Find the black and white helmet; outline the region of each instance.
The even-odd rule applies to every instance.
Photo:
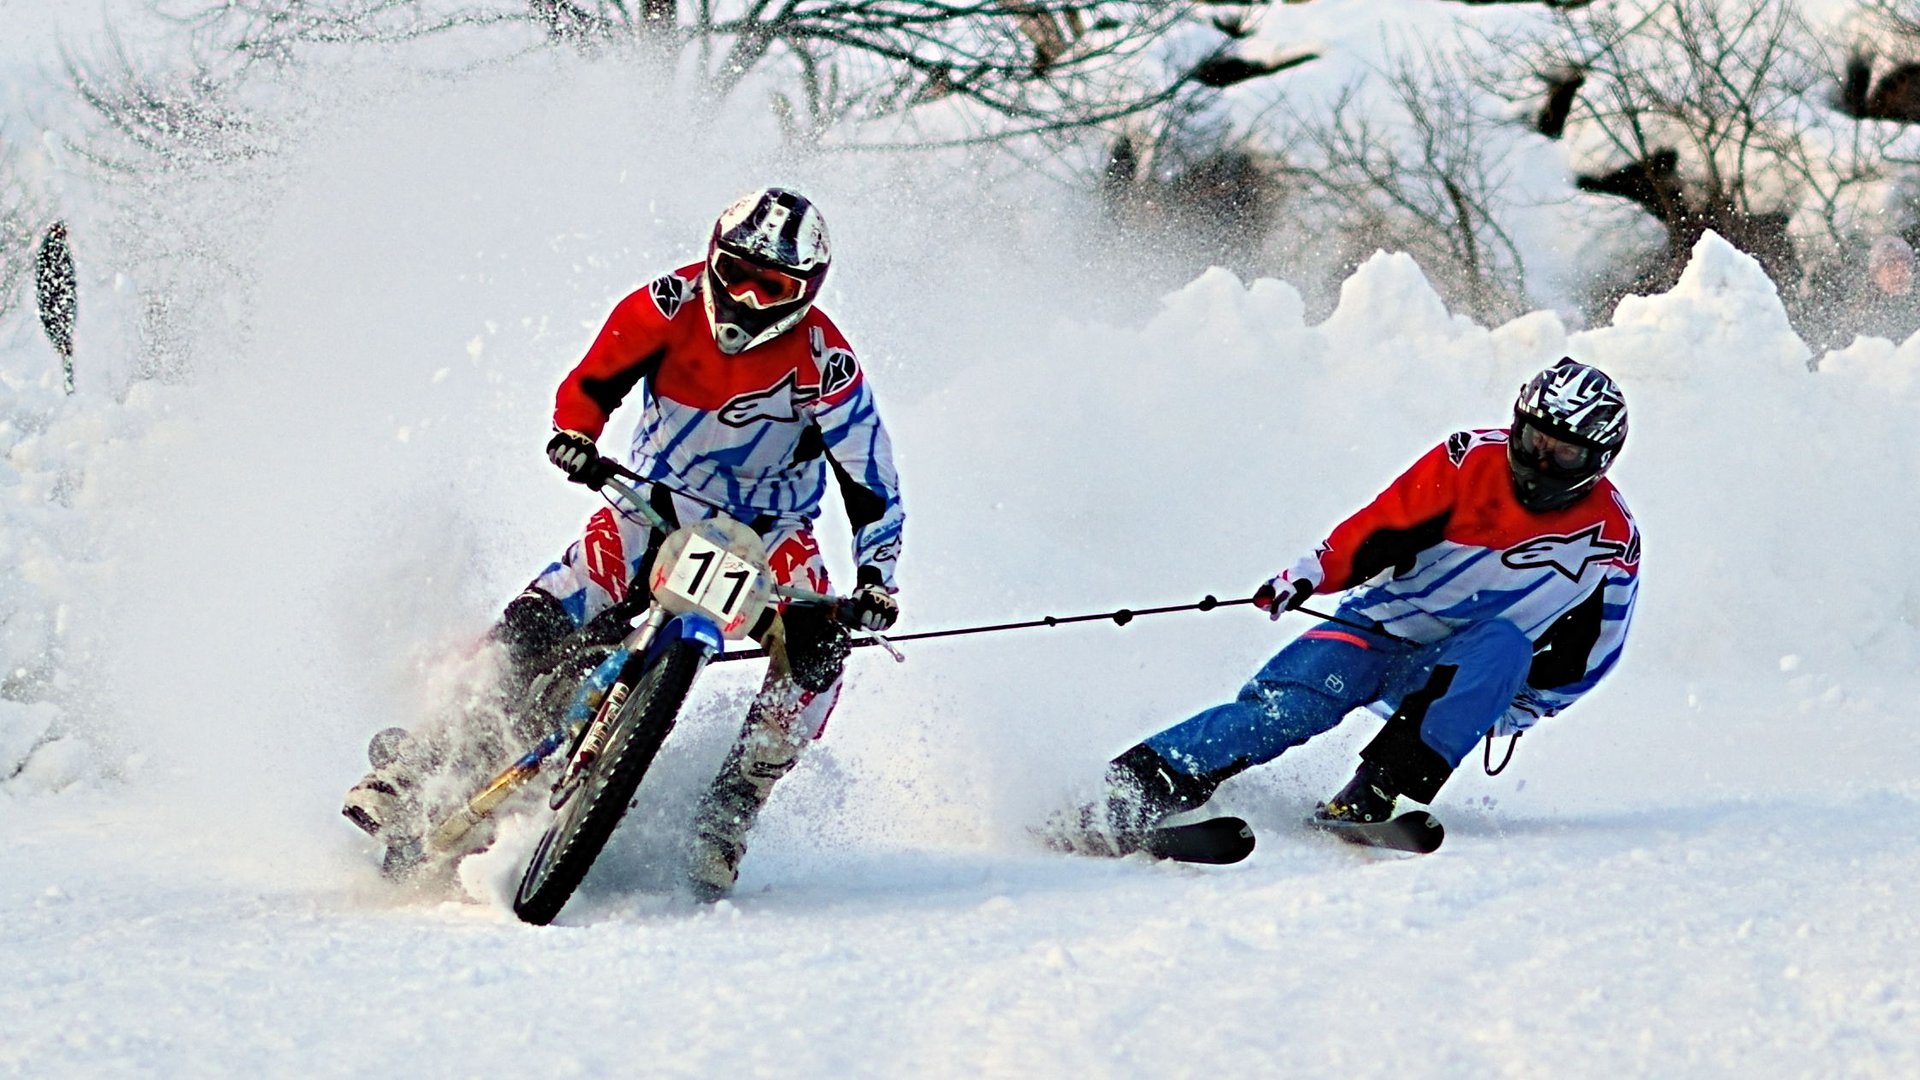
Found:
[[[1515,494],[1523,506],[1535,512],[1569,507],[1590,492],[1618,456],[1627,435],[1627,407],[1620,388],[1608,375],[1593,367],[1565,358],[1530,379],[1518,392],[1508,442],[1508,457]]]
[[[809,199],[783,188],[766,188],[738,200],[721,213],[712,233],[704,274],[703,288],[705,307],[718,349],[731,356],[770,340],[795,326],[814,304],[832,259],[824,219]]]

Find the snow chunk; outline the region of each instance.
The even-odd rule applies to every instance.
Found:
[[[1305,329],[1305,305],[1301,294],[1290,283],[1272,278],[1256,279],[1249,290],[1250,306],[1255,316],[1261,320],[1272,333],[1291,333]]]
[[[18,773],[8,783],[11,788],[31,793],[56,794],[74,787],[97,774],[96,752],[91,746],[76,738],[64,737],[45,742],[31,752]]]
[[[1822,374],[1856,379],[1868,387],[1895,396],[1911,396],[1920,386],[1915,374],[1920,372],[1920,332],[1900,344],[1878,337],[1858,337],[1846,348],[1827,352],[1818,365]]]
[[[1423,341],[1423,348],[1431,345],[1422,339],[1458,338],[1481,330],[1469,317],[1452,315],[1414,258],[1406,253],[1378,251],[1342,284],[1340,303],[1321,329],[1332,337],[1369,345],[1401,340]]]
[[[1538,368],[1567,353],[1568,334],[1565,324],[1554,311],[1540,310],[1516,318],[1491,331],[1492,344],[1504,367],[1510,365],[1526,368]]]
[[[1288,333],[1304,329],[1304,302],[1298,291],[1288,283],[1273,279],[1258,279],[1249,289],[1233,272],[1215,265],[1179,290],[1162,298],[1162,309],[1152,321],[1152,328],[1178,327],[1189,330],[1203,326],[1219,332],[1224,339],[1235,338],[1240,327],[1259,326],[1270,332]]]
[[[1593,354],[1624,358],[1622,367],[1633,368],[1640,357],[1654,363],[1649,372],[1680,364],[1692,369],[1716,367],[1803,373],[1811,350],[1795,335],[1774,284],[1755,260],[1709,230],[1694,246],[1689,264],[1671,291],[1655,296],[1627,296],[1617,306],[1611,326],[1576,337],[1575,348]]]
[[[57,708],[47,703],[28,703],[0,700],[0,780],[9,779],[21,773],[34,751],[47,737],[57,716]]]

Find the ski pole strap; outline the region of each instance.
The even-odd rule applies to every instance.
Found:
[[[1516,732],[1510,737],[1505,754],[1499,766],[1495,767],[1492,759],[1495,737],[1490,731],[1483,742],[1483,767],[1487,776],[1499,776],[1507,767],[1513,758],[1518,740],[1524,732]]]
[[[1197,603],[1138,609],[1121,608],[1113,611],[1060,617],[1048,616],[1032,620],[896,635],[890,634],[879,637],[856,637],[847,641],[850,648],[870,647],[889,642],[896,644],[904,642],[1057,626],[1096,621],[1111,621],[1119,626],[1126,626],[1136,618],[1148,616],[1190,611],[1205,612],[1220,608],[1252,604],[1252,597],[1222,601],[1210,594]],[[715,663],[760,658],[768,655],[763,648],[722,654],[711,661]]]
[[[1387,631],[1374,624],[1360,622],[1337,615],[1320,611],[1301,604],[1292,609],[1324,621],[1344,626],[1403,645],[1413,646],[1417,643]]]

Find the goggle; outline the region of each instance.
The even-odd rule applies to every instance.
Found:
[[[1549,434],[1529,424],[1523,423],[1511,434],[1523,458],[1540,465],[1551,472],[1569,476],[1579,475],[1586,471],[1592,459],[1593,451],[1587,447]]]
[[[711,267],[715,276],[730,297],[748,307],[761,310],[793,302],[802,296],[806,287],[806,281],[793,275],[754,263],[724,251],[716,251],[711,260]]]

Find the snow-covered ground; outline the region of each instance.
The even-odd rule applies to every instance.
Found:
[[[81,394],[62,399],[52,356],[26,323],[0,327],[8,668],[56,649],[61,664],[40,705],[1,702],[0,819],[0,1070],[30,1075],[464,1075],[527,1067],[571,1075],[800,1075],[1909,1076],[1920,1073],[1920,848],[1907,825],[1920,800],[1910,704],[1920,686],[1920,571],[1913,565],[1920,346],[1863,341],[1814,372],[1754,263],[1710,237],[1673,293],[1626,302],[1609,325],[1574,334],[1545,311],[1492,330],[1447,313],[1410,259],[1381,254],[1352,277],[1332,318],[1309,326],[1291,286],[1213,272],[1184,284],[1101,240],[1100,221],[1067,195],[1005,174],[895,155],[794,156],[665,106],[618,73],[522,65],[455,85],[404,86],[336,116],[294,154],[271,198],[227,180],[197,194],[247,222],[243,344],[198,356],[192,380],[132,383],[133,336],[83,329]],[[430,709],[448,662],[594,506],[541,460],[552,387],[620,294],[695,253],[713,213],[738,192],[777,178],[813,192],[834,226],[838,259],[826,302],[861,350],[895,435],[910,508],[902,630],[1242,595],[1451,430],[1500,424],[1523,376],[1565,352],[1604,366],[1626,385],[1635,425],[1617,476],[1646,533],[1641,615],[1626,662],[1592,698],[1526,737],[1504,776],[1463,768],[1436,805],[1451,837],[1430,859],[1367,856],[1306,833],[1297,822],[1340,781],[1375,722],[1364,718],[1222,791],[1262,835],[1251,861],[1221,869],[1063,858],[1038,850],[1025,831],[1139,737],[1227,695],[1305,619],[1273,624],[1246,610],[920,644],[902,666],[863,650],[828,736],[768,807],[733,902],[701,909],[660,886],[675,813],[719,751],[754,673],[716,668],[604,864],[554,928],[522,927],[501,902],[518,834],[475,861],[453,891],[395,892],[336,810],[371,731]],[[140,283],[116,282],[78,207],[84,318],[125,322]]]

